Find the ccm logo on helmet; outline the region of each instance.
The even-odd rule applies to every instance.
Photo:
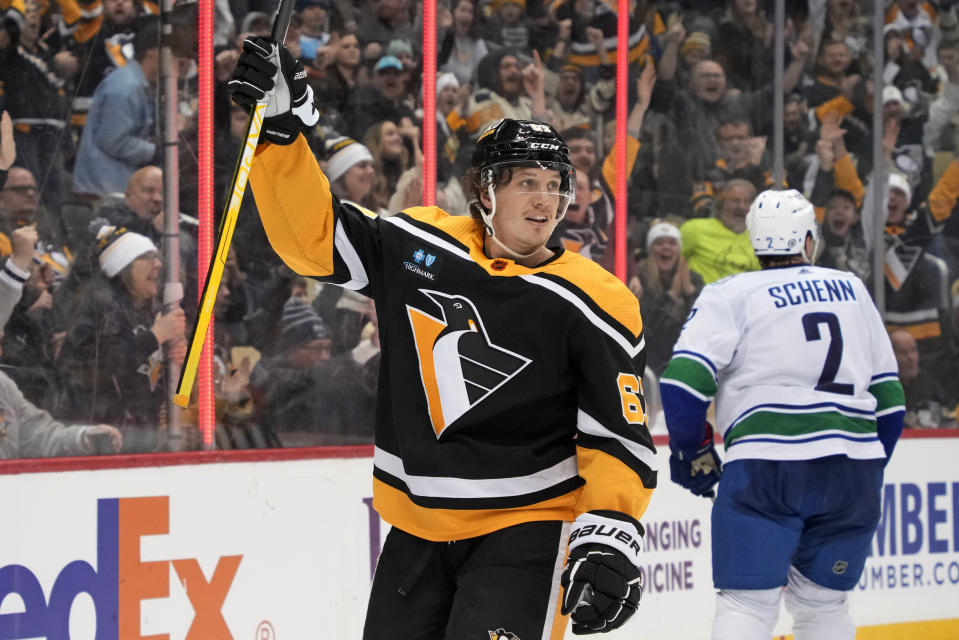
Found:
[[[537,150],[553,150],[551,151],[559,150],[560,145],[554,143],[540,142],[530,142],[529,145],[530,149]]]

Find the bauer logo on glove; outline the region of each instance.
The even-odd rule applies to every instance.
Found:
[[[561,578],[563,588],[562,613],[571,616],[573,633],[577,635],[607,632],[623,625],[637,610],[643,587],[638,555],[643,545],[643,529],[639,523],[623,514],[610,511],[594,511],[580,515],[572,525],[567,563]]]
[[[241,54],[228,85],[233,101],[250,110],[258,103],[266,103],[260,142],[267,141],[283,145],[291,144],[302,130],[306,130],[315,125],[320,116],[314,105],[312,88],[306,83],[307,74],[302,64],[291,55],[285,46],[280,46],[269,38],[253,37],[245,40]]]

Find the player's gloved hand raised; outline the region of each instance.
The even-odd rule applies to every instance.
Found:
[[[574,523],[570,538],[570,552],[561,579],[563,590],[562,613],[571,615],[573,634],[580,635],[606,632],[620,627],[636,612],[642,593],[642,577],[635,559],[642,547],[642,527],[633,521],[613,512],[598,511],[584,514]],[[600,543],[595,540],[606,540],[611,544]]]
[[[233,101],[250,110],[256,102],[267,101],[260,138],[279,144],[291,144],[302,129],[312,127],[318,121],[319,115],[313,103],[313,91],[306,81],[306,72],[301,63],[292,56],[285,46],[279,45],[271,39],[260,37],[251,37],[244,40],[243,49],[228,85]]]
[[[671,442],[670,469],[671,480],[698,496],[710,497],[714,495],[713,488],[719,481],[722,470],[721,460],[716,452],[713,440],[714,434],[712,426],[707,421],[705,438],[697,447],[687,448],[673,447]]]

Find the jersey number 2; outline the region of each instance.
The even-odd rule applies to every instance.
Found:
[[[816,341],[821,339],[820,328],[821,323],[827,325],[830,337],[830,342],[822,372],[815,389],[822,391],[846,395],[854,395],[854,388],[852,384],[834,382],[839,368],[843,350],[843,340],[839,320],[835,314],[826,312],[814,312],[803,315],[802,321],[807,341]]]

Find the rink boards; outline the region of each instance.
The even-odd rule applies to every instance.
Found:
[[[370,448],[227,453],[0,463],[0,496],[3,518],[0,543],[0,640],[50,637],[77,640],[291,640],[360,637],[372,570],[387,528],[371,509]],[[883,518],[864,575],[850,600],[861,638],[876,640],[891,638],[959,639],[959,438],[904,438],[885,477]],[[647,589],[635,621],[606,638],[700,639],[707,636],[715,600],[710,578],[709,501],[693,497],[668,482],[667,447],[660,446],[661,480],[645,520],[648,534],[644,566]],[[784,612],[776,633],[788,634],[789,620]]]

